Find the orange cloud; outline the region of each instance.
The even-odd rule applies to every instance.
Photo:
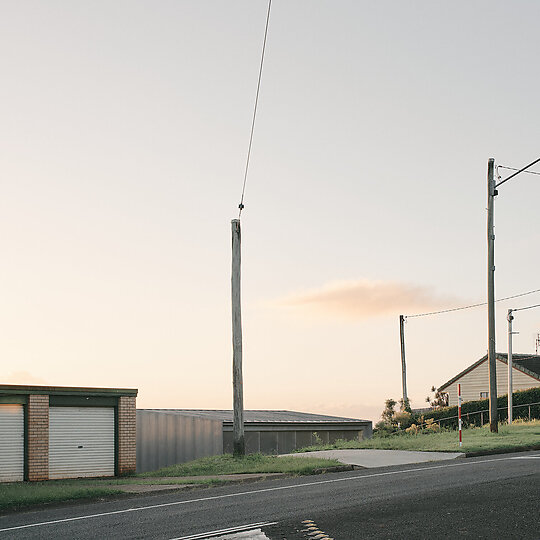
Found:
[[[379,315],[396,314],[413,314],[420,311],[443,309],[457,305],[457,300],[448,296],[442,296],[435,293],[426,287],[418,286],[396,282],[361,280],[346,281],[331,283],[318,289],[293,294],[280,300],[279,305],[291,308],[300,308],[321,313],[334,314],[356,319],[363,319]]]

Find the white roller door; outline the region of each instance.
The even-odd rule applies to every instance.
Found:
[[[115,472],[115,424],[113,407],[50,407],[49,426],[49,475],[51,479],[80,477],[113,476]]]
[[[22,405],[0,404],[0,481],[22,481],[24,474],[24,410]]]

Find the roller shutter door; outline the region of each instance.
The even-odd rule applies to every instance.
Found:
[[[0,481],[22,481],[24,474],[24,410],[22,405],[13,405],[1,404],[0,410]]]
[[[84,477],[113,476],[115,472],[115,420],[113,407],[51,407],[49,419],[49,475],[50,479]]]

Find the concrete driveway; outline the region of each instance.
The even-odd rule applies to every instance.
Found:
[[[293,456],[318,457],[337,460],[344,464],[353,465],[369,468],[418,463],[454,459],[460,457],[464,457],[464,453],[432,452],[409,451],[397,450],[353,449],[348,449],[346,450],[327,450],[301,453],[287,454]]]

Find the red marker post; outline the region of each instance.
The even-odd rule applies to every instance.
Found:
[[[461,384],[458,384],[458,418],[459,438],[459,445],[461,448],[462,444],[462,427],[461,408],[461,404],[462,400],[461,395]]]

